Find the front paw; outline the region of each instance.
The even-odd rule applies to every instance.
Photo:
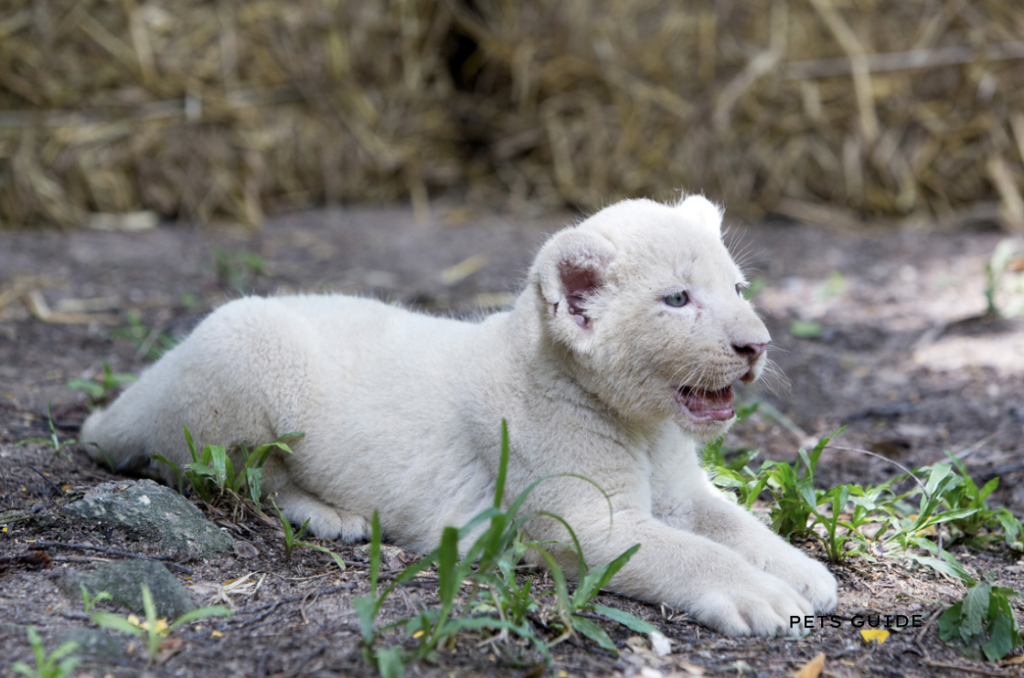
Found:
[[[820,614],[831,612],[837,604],[838,588],[837,581],[825,565],[809,557],[800,550],[785,543],[784,548],[771,555],[762,568],[768,573],[784,581],[813,605],[815,612]]]
[[[813,613],[812,604],[783,580],[745,564],[743,571],[731,573],[727,580],[710,583],[696,601],[686,609],[701,623],[727,636],[759,635],[763,636],[800,635],[804,633],[800,624],[793,624],[793,619],[800,619]]]

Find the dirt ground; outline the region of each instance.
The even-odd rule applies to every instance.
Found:
[[[169,225],[145,232],[4,232],[0,238],[0,510],[34,518],[10,523],[0,540],[0,674],[7,675],[9,662],[30,657],[22,626],[33,625],[51,642],[65,628],[88,625],[79,601],[66,599],[53,582],[59,572],[117,557],[102,551],[50,547],[47,558],[23,559],[38,541],[91,544],[99,548],[152,555],[151,548],[115,532],[93,533],[62,518],[58,508],[81,491],[115,476],[73,447],[66,461],[41,445],[13,446],[24,438],[49,435],[45,412],[49,403],[62,436],[73,437],[87,410],[85,394],[66,388],[67,379],[96,377],[107,360],[116,373],[138,373],[149,364],[144,354],[162,335],[184,336],[210,309],[244,292],[335,291],[366,293],[432,312],[473,317],[508,301],[544,236],[572,219],[562,214],[530,220],[437,206],[429,223],[420,223],[403,208],[366,208],[296,213],[273,217],[261,232]],[[799,446],[847,424],[838,445],[868,450],[911,467],[945,460],[943,450],[959,455],[976,479],[1002,478],[990,502],[1024,514],[1024,323],[973,319],[985,310],[983,269],[1001,235],[993,231],[945,233],[914,231],[847,234],[825,228],[780,224],[734,225],[729,239],[751,277],[763,276],[767,284],[757,297],[773,336],[773,357],[782,375],[740,396],[763,401],[783,416],[761,411],[730,434],[728,446],[757,445],[765,458],[793,459]],[[605,594],[601,600],[655,623],[673,643],[673,653],[660,659],[615,625],[605,627],[621,649],[617,657],[580,638],[556,647],[551,675],[791,675],[821,651],[826,654],[825,676],[1021,675],[1020,664],[986,665],[964,659],[937,638],[934,616],[962,594],[962,586],[903,560],[872,563],[857,559],[832,569],[840,581],[839,628],[817,628],[802,639],[728,639],[712,633],[675,611]],[[115,662],[82,664],[80,675],[281,676],[373,675],[360,658],[352,596],[367,592],[366,560],[353,547],[336,547],[351,567],[342,573],[326,556],[304,548],[286,563],[279,530],[267,521],[206,512],[236,539],[235,552],[217,559],[180,562],[192,574],[179,573],[199,605],[229,598],[237,614],[183,631],[150,670],[138,648]],[[537,675],[467,638],[435,659],[409,667],[407,675]],[[819,468],[820,484],[879,482],[900,471],[886,461],[854,451],[828,450]],[[1024,592],[1024,566],[1003,550],[981,553],[959,550],[957,554],[975,573],[992,572],[998,584]],[[866,644],[850,619],[863,614],[922,615],[923,627],[895,631],[883,645]],[[393,598],[384,616],[405,616],[437,598],[429,575]],[[794,321],[815,321],[822,328],[811,338],[797,338],[789,331]],[[145,328],[134,343],[116,330],[129,326],[134,312]],[[260,586],[225,590],[226,583],[249,575]],[[402,553],[390,559],[395,569],[414,556]],[[803,548],[822,558],[821,549],[808,542]]]

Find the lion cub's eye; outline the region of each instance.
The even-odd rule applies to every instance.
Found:
[[[667,296],[663,298],[664,303],[672,307],[683,307],[690,301],[686,292],[678,292]]]

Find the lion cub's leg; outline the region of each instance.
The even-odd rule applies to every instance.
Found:
[[[278,458],[269,457],[263,468],[262,495],[272,499],[296,530],[309,519],[308,530],[311,534],[323,539],[340,540],[345,543],[366,542],[370,537],[371,530],[369,522],[362,516],[356,513],[330,505],[299,487],[290,478],[284,464]]]
[[[834,577],[823,564],[813,559],[775,534],[750,513],[722,497],[710,494],[695,500],[693,510],[693,522],[686,528],[732,549],[757,568],[786,582],[812,604],[816,612],[822,613],[831,611],[837,603],[837,583]]]

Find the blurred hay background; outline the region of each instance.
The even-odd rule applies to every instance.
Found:
[[[622,196],[670,197],[680,187],[703,193],[752,219],[770,212],[854,229],[863,219],[951,224],[976,218],[999,219],[1009,228],[1024,230],[1024,8],[1015,0],[343,0],[4,0],[0,14],[0,220],[5,226],[44,223],[131,228],[159,216],[204,222],[222,218],[257,225],[267,211],[297,206],[408,199],[423,213],[434,196],[449,195],[523,212],[567,205],[591,210]]]

